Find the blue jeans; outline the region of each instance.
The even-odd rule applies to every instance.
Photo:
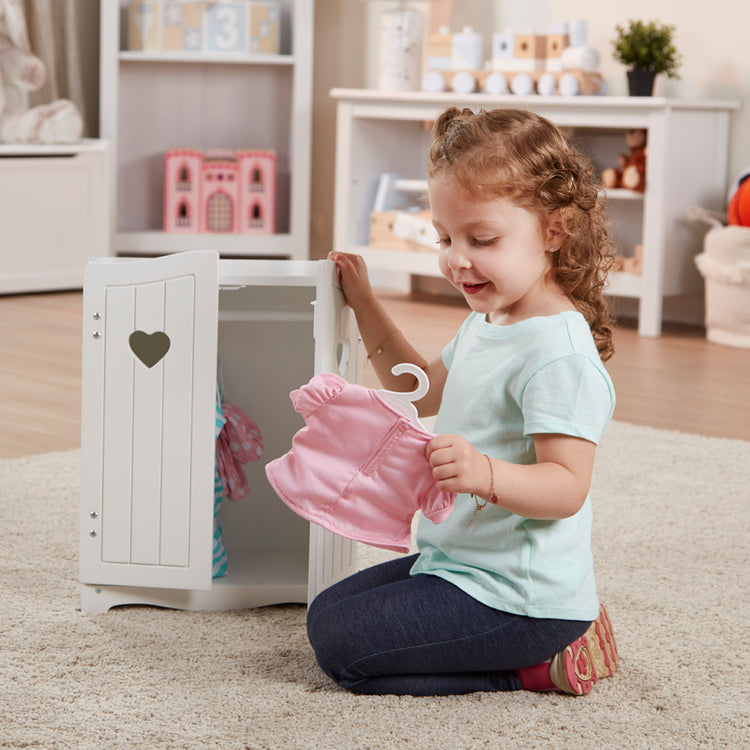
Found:
[[[506,613],[484,605],[443,579],[432,575],[409,576],[416,555],[390,561],[359,572],[321,592],[310,605],[307,618],[308,635],[320,667],[336,682],[351,692],[366,694],[448,695],[484,691],[518,690],[522,687],[515,670],[541,663],[563,649],[586,631],[591,622],[532,618]]]

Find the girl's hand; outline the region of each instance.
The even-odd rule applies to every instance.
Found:
[[[461,436],[446,434],[442,434],[432,438],[427,445],[425,453],[438,489],[444,492],[471,493],[484,497],[489,494],[490,486],[489,470],[486,458]]]
[[[339,273],[342,288],[347,304],[356,310],[361,303],[372,298],[373,294],[365,262],[359,255],[331,251],[327,259],[334,261]]]

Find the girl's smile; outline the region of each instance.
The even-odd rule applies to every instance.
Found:
[[[477,294],[488,286],[488,282],[484,282],[482,283],[464,283],[461,285],[462,291],[466,294],[472,295]]]

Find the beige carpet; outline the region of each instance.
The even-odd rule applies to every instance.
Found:
[[[595,542],[600,592],[615,623],[622,660],[621,671],[584,698],[532,693],[484,694],[443,698],[355,697],[331,685],[317,668],[305,637],[303,606],[288,606],[230,613],[191,613],[139,607],[116,609],[104,615],[84,616],[78,610],[77,567],[78,451],[0,461],[0,692],[0,748],[20,748],[161,750],[328,749],[579,748],[651,748],[655,750],[750,747],[749,583],[750,442],[703,438],[615,423],[599,452],[594,486]],[[364,562],[384,559],[382,551],[363,550]]]

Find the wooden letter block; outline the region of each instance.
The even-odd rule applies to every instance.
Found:
[[[203,28],[204,2],[178,2],[174,0],[166,0],[164,5],[163,20],[162,47],[164,51],[183,51],[200,52],[203,47]]]
[[[278,2],[258,2],[254,1],[249,3],[249,51],[257,53],[279,54],[279,37],[280,15]]]
[[[145,2],[132,2],[128,9],[129,20],[128,33],[128,49],[135,51],[160,51],[160,21],[161,3],[157,0],[152,0]]]
[[[248,52],[248,2],[218,2],[207,5],[206,42],[206,51],[210,52],[239,54]]]

